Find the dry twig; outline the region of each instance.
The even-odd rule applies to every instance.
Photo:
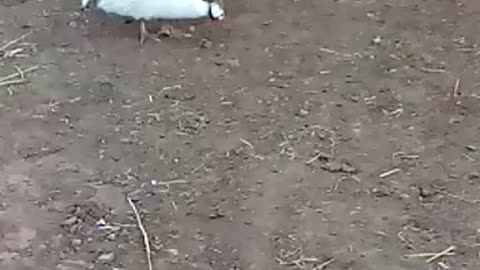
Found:
[[[332,258],[332,259],[326,261],[318,265],[314,268],[311,270],[322,270],[324,269],[329,265],[334,262],[335,262],[335,259]]]
[[[1,78],[0,79],[0,87],[3,86],[8,86],[14,84],[19,84],[27,82],[25,78],[25,74],[34,71],[40,67],[36,65],[25,69],[26,70],[21,70],[20,68],[16,67],[17,71],[16,72]],[[18,77],[21,79],[16,79]]]
[[[394,168],[394,169],[387,171],[379,175],[380,178],[385,178],[397,173],[401,171],[399,168]]]
[[[27,82],[27,80],[25,79],[17,79],[13,80],[10,80],[2,82],[0,82],[0,87],[4,86],[8,86],[16,84],[21,84]]]
[[[321,159],[322,160],[329,160],[333,158],[334,157],[328,154],[323,152],[318,152],[314,157],[310,159],[305,162],[307,164],[311,164],[316,161]],[[333,155],[333,150],[331,150],[331,154]],[[334,143],[331,143],[332,147],[333,147]]]
[[[459,91],[460,79],[457,79],[455,85],[453,89],[453,97],[457,97],[459,96],[459,92],[457,91]]]
[[[248,146],[252,149],[254,149],[254,148],[253,144],[246,140],[247,139],[240,138],[240,141],[244,144]]]
[[[445,71],[446,70],[440,69],[434,69],[425,67],[421,67],[420,69],[422,72],[429,73],[444,73]]]
[[[427,258],[426,263],[430,263],[444,256],[445,256],[455,250],[456,248],[455,246],[451,246],[446,249],[438,253],[437,253],[428,259]]]
[[[439,253],[435,253],[427,252],[428,253],[423,253],[409,254],[405,255],[405,257],[410,258],[419,258],[432,257],[438,254]],[[452,256],[456,254],[452,252],[451,252],[447,253],[445,253],[444,256]]]
[[[188,183],[188,181],[183,179],[176,179],[178,180],[161,181],[156,181],[156,184],[159,185],[169,186],[175,184],[183,184]]]
[[[0,82],[4,82],[4,81],[12,79],[17,77],[21,77],[22,78],[27,73],[37,70],[39,67],[40,66],[36,65],[25,69],[26,70],[22,70],[18,68],[17,67],[17,72],[11,74],[4,77],[0,78]]]
[[[33,32],[31,31],[17,38],[6,43],[1,47],[0,48],[0,52],[4,52],[5,51],[11,46],[23,40],[27,37],[30,36]]]
[[[127,197],[127,200],[133,211],[135,215],[138,225],[139,228],[142,233],[146,252],[148,265],[148,270],[153,270],[152,262],[151,257],[151,251],[149,242],[149,238],[146,230],[141,220],[140,214],[139,213],[135,205],[131,199],[132,198]]]
[[[361,184],[361,182],[359,178],[355,176],[344,176],[346,177],[341,177],[341,178],[337,180],[336,184],[334,186],[333,190],[336,191],[338,190],[339,186],[344,180],[348,180],[349,179],[353,180],[359,184]]]
[[[462,202],[472,204],[476,204],[480,203],[480,200],[474,200],[468,199],[458,195],[443,191],[441,191],[439,192],[451,198],[456,199]]]

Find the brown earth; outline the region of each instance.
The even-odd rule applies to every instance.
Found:
[[[37,69],[10,79],[0,79],[0,269],[25,270],[148,269],[142,236],[126,197],[132,197],[149,235],[154,269],[353,269],[386,270],[427,269],[479,269],[480,263],[480,105],[479,48],[480,1],[419,0],[354,1],[260,0],[226,1],[228,16],[225,27],[202,22],[172,22],[176,34],[159,44],[149,40],[141,50],[137,44],[138,25],[89,13],[79,14],[79,1],[61,0],[26,1],[4,0],[0,3],[0,37],[5,43],[33,30],[32,34],[2,50],[0,77],[39,65]],[[454,251],[435,259],[419,253],[439,253],[453,245]],[[147,24],[152,31],[161,28],[162,22]],[[192,36],[176,35],[182,30]],[[103,220],[107,226],[96,226]]]

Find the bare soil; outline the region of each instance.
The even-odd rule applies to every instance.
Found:
[[[150,239],[153,269],[324,269],[333,270],[480,269],[480,104],[479,50],[480,1],[471,0],[368,0],[313,1],[301,0],[226,0],[227,18],[225,27],[202,21],[170,23],[176,31],[159,44],[148,40],[143,48],[138,47],[138,23],[125,24],[122,20],[79,11],[79,1],[67,0],[20,1],[4,0],[0,2],[0,40],[6,43],[32,31],[30,35],[0,51],[0,77],[18,74],[0,81],[0,269],[22,270],[147,269],[145,246],[127,197],[134,201]],[[150,31],[158,31],[165,22],[148,23]],[[431,257],[451,247],[449,252]]]

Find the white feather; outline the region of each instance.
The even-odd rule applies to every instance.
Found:
[[[130,17],[137,20],[143,19],[147,20],[154,19],[194,19],[207,17],[209,13],[209,3],[202,0],[98,0],[97,7],[108,13],[113,13],[122,16]]]
[[[89,0],[82,0],[82,8],[86,8],[89,3]]]

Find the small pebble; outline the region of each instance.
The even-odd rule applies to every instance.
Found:
[[[113,241],[116,239],[116,234],[114,233],[110,234],[107,236],[107,238],[108,240]]]
[[[469,145],[465,146],[465,149],[471,152],[475,152],[479,149],[475,146],[473,145]]]
[[[113,262],[114,258],[115,258],[115,254],[112,252],[108,253],[105,253],[100,255],[97,260],[100,263],[107,264]]]
[[[69,226],[70,226],[76,223],[77,219],[75,216],[73,216],[69,218],[63,222],[64,225]]]
[[[202,39],[199,44],[199,47],[203,49],[208,49],[212,47],[212,42],[210,40],[206,39]]]
[[[468,177],[469,180],[476,180],[480,179],[480,173],[478,172],[473,172],[469,174]]]
[[[74,246],[78,246],[82,245],[82,242],[84,242],[80,239],[73,239],[71,242],[72,245]]]
[[[177,249],[168,249],[167,251],[171,254],[175,256],[178,256],[179,253]]]
[[[382,42],[382,38],[379,36],[378,36],[376,37],[372,40],[372,43],[375,45],[380,45]]]
[[[231,67],[239,67],[240,65],[240,64],[239,60],[235,58],[233,58],[225,60],[225,63]]]
[[[308,115],[309,113],[309,111],[304,109],[300,109],[300,110],[298,114],[299,116],[304,117]]]

